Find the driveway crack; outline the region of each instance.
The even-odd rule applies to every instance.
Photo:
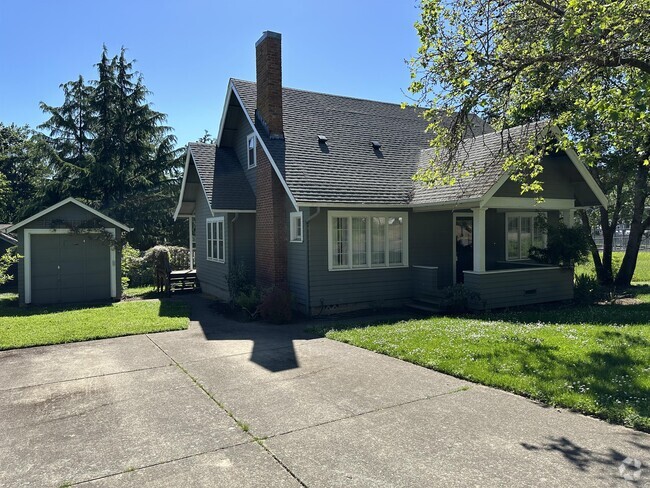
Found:
[[[307,487],[307,485],[263,443],[263,439],[254,435],[250,430],[249,425],[237,417],[231,410],[227,408],[225,404],[217,399],[205,386],[177,361],[161,347],[147,334],[146,337],[164,354],[173,362],[176,367],[180,370],[214,403],[234,421],[239,428],[271,456],[278,465],[280,466],[303,487]]]

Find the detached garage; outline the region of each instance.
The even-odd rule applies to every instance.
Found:
[[[23,256],[18,265],[18,287],[20,304],[52,304],[117,299],[121,296],[121,279],[119,242],[122,232],[131,230],[126,226],[73,198],[68,198],[7,229],[18,235],[18,253]]]

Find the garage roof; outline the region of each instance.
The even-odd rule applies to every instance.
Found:
[[[87,211],[127,232],[133,230],[125,225],[92,208],[72,197],[69,197],[54,205],[8,228],[5,232],[14,232],[33,221],[38,219],[47,214],[69,203],[72,203]]]

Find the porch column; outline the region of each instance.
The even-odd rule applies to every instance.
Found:
[[[568,227],[572,227],[574,226],[575,216],[575,209],[569,209],[567,210],[562,210],[561,212],[563,223]]]
[[[193,242],[194,238],[193,233],[193,217],[191,214],[188,219],[189,225],[189,266],[190,270],[193,270],[194,268]]]
[[[486,270],[485,257],[486,224],[486,208],[472,208],[473,216],[473,271],[478,272],[483,272]]]

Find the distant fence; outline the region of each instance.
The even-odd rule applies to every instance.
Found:
[[[613,251],[623,251],[626,249],[629,237],[630,236],[625,235],[613,236]],[[650,252],[650,235],[647,235],[642,239],[640,247],[640,251],[646,252]],[[598,249],[601,250],[603,249],[603,235],[592,235]]]

